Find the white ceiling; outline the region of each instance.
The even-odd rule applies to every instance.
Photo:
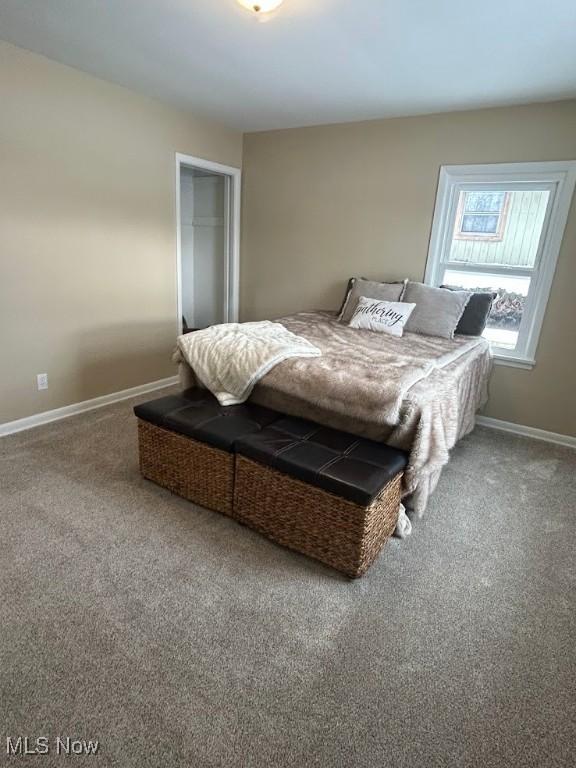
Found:
[[[263,23],[239,6],[235,0],[0,0],[0,38],[35,52],[244,131],[424,113],[576,97],[576,0],[327,0],[288,0]]]

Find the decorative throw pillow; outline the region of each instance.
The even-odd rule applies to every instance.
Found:
[[[402,302],[379,301],[361,295],[349,323],[350,327],[387,333],[399,337],[403,336],[403,329],[416,305]]]
[[[467,304],[455,330],[455,334],[475,336],[481,336],[484,331],[494,301],[498,294],[493,292],[473,292]],[[452,286],[444,285],[440,287],[453,291],[462,290]]]
[[[357,278],[353,277],[348,280],[347,286],[343,300],[337,314],[338,314],[338,319],[340,320],[345,307],[348,300],[349,295],[355,282]]]
[[[349,323],[360,297],[362,296],[376,300],[384,301],[399,302],[401,298],[407,281],[388,283],[366,280],[362,278],[351,278],[348,284],[347,293],[339,317],[340,322],[345,323]]]
[[[411,332],[452,339],[465,307],[472,293],[465,291],[452,291],[440,288],[431,287],[421,283],[409,281],[404,292],[403,301],[416,304],[416,308],[408,320],[405,330]]]

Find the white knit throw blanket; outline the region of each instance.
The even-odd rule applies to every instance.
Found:
[[[201,384],[211,391],[223,406],[243,403],[248,399],[256,383],[277,364],[289,358],[321,356],[321,351],[306,339],[293,333],[280,324],[269,321],[221,324],[178,337],[178,348],[182,356],[190,366]]]

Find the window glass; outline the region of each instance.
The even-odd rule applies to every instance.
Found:
[[[550,194],[548,190],[519,191],[460,192],[454,234],[449,254],[449,261],[479,264],[530,267],[534,267]]]
[[[576,161],[542,162],[441,166],[424,282],[432,286],[447,285],[454,288],[493,293],[495,297],[484,335],[490,340],[496,356],[516,366],[530,368],[534,365],[538,342],[576,181]]]
[[[473,192],[470,191],[461,193],[464,197],[464,211],[476,213],[500,213],[503,207],[506,194],[504,191],[491,191]]]
[[[497,294],[483,335],[497,346],[512,350],[516,349],[520,326],[530,285],[531,278],[526,276],[491,275],[486,273],[461,272],[447,268],[444,273],[443,284],[459,289],[477,292],[491,292]]]
[[[460,233],[462,234],[469,233],[494,234],[498,231],[499,216],[495,215],[478,215],[465,214],[461,219]]]

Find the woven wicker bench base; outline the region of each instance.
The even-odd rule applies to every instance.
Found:
[[[138,419],[138,430],[140,470],[143,476],[163,487],[199,505],[230,515],[232,511],[234,479],[234,458],[233,454]]]
[[[323,562],[353,578],[363,575],[378,555],[383,545],[393,532],[398,518],[402,472],[397,475],[368,507],[363,507],[237,454],[236,459],[234,498],[232,517],[267,536],[278,543]]]

